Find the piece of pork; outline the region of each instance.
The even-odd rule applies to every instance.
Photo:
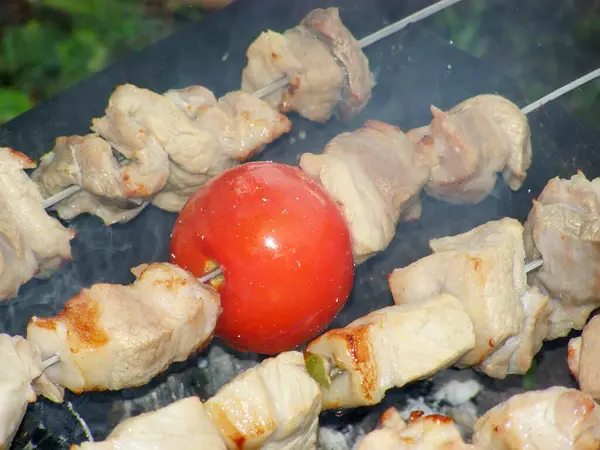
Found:
[[[321,409],[321,395],[318,384],[307,374],[303,356],[300,352],[290,351],[265,360],[260,364],[243,372],[223,387],[205,403],[206,411],[223,436],[229,450],[316,450],[318,426],[318,419]]]
[[[569,341],[568,348],[568,365],[571,373],[579,383],[579,387],[582,391],[596,399],[600,399],[600,316],[595,316],[586,324],[580,337],[574,338]]]
[[[59,268],[63,261],[72,259],[70,242],[75,236],[74,230],[65,227],[56,219],[48,215],[43,206],[43,198],[39,188],[23,170],[36,167],[35,162],[25,155],[9,148],[0,148],[0,301],[16,296],[21,286],[33,278],[46,278]]]
[[[588,181],[584,174],[580,172],[569,179],[554,178],[549,181],[533,205],[525,224],[525,244],[528,261],[542,257],[544,263],[541,268],[530,273],[529,282],[538,286],[549,296],[551,312],[549,332],[549,340],[565,336],[573,329],[581,330],[592,311],[600,306],[600,286],[599,282],[600,252],[600,179]]]
[[[117,425],[104,441],[94,442],[84,442],[78,446],[72,445],[70,450],[225,450],[226,447],[218,431],[210,420],[201,401],[198,397],[187,397],[155,411],[144,413],[128,419]]]
[[[120,164],[115,157],[111,145],[95,133],[82,136],[57,137],[53,150],[42,157],[39,167],[32,174],[32,178],[38,185],[46,199],[72,185],[79,185],[83,189],[52,207],[62,219],[69,220],[80,214],[87,213],[100,217],[106,225],[128,222],[139,214],[147,204],[147,199],[163,188],[166,182],[166,175],[157,177],[152,171],[156,169],[155,163],[160,165],[160,161],[149,160],[144,157],[128,160],[124,164]],[[130,202],[131,199],[141,200],[139,207]]]
[[[253,93],[284,77],[288,77],[289,85],[283,90],[278,90],[265,98],[269,103],[285,112],[294,111],[311,120],[324,123],[336,112],[343,121],[348,119],[362,110],[370,98],[372,89],[375,84],[374,78],[368,67],[368,61],[357,42],[341,21],[338,8],[314,9],[304,18],[298,26],[280,34],[269,30],[263,33],[252,43],[247,52],[248,63],[243,72],[242,79],[242,90]]]
[[[449,417],[435,414],[431,415],[424,415],[422,411],[415,411],[411,414],[408,424],[404,421],[397,410],[391,407],[384,412],[380,420],[381,427],[365,435],[356,446],[356,450],[475,450],[475,446],[465,443],[454,421]]]
[[[178,107],[187,112],[194,125],[211,137],[205,143],[205,149],[210,148],[211,160],[210,165],[199,170],[191,169],[172,159],[169,177],[166,188],[153,199],[153,204],[168,211],[179,212],[193,193],[201,186],[215,176],[262,151],[265,146],[291,130],[291,121],[263,101],[252,95],[242,92],[231,92],[213,103],[214,96],[210,98],[206,89],[198,86],[176,91],[172,90],[165,95],[176,100]]]
[[[25,414],[28,404],[37,401],[37,395],[43,395],[53,401],[62,402],[63,398],[63,391],[49,382],[43,372],[42,360],[39,351],[21,336],[10,336],[6,334],[0,334],[0,448],[8,450]]]
[[[331,330],[309,343],[306,349],[307,356],[320,355],[328,365],[342,371],[334,376],[329,386],[322,386],[324,409],[348,408],[376,404],[382,400],[386,391],[394,387],[401,387],[412,381],[423,379],[453,364],[476,345],[471,319],[459,300],[449,294],[443,294],[422,303],[393,306],[378,310],[354,321],[344,328]]]
[[[368,121],[365,126],[351,133],[342,133],[330,141],[321,155],[306,153],[301,156],[299,165],[308,174],[317,178],[340,205],[350,229],[355,262],[359,264],[386,248],[394,237],[397,223],[401,220],[414,220],[419,218],[421,213],[420,192],[429,179],[428,162],[415,152],[411,143],[397,127],[376,121]]]
[[[477,420],[473,437],[473,443],[477,448],[488,450],[590,450],[600,448],[600,409],[590,396],[580,391],[560,386],[556,386],[544,390],[532,391],[516,395],[491,409]]]
[[[46,370],[49,380],[74,392],[113,390],[141,386],[166,369],[172,363],[186,360],[190,355],[204,348],[211,339],[220,310],[220,300],[218,295],[211,287],[202,284],[191,274],[173,265],[166,263],[155,263],[136,267],[132,271],[137,279],[132,285],[96,284],[69,300],[55,318],[32,318],[27,329],[28,339],[40,348],[43,356],[59,355],[61,361]]]
[[[464,101],[446,112],[432,106],[431,110],[433,119],[430,125],[410,131],[407,134],[421,152],[430,154],[434,161],[431,171],[431,179],[425,189],[429,195],[452,203],[462,204],[477,203],[483,200],[489,194],[496,184],[497,173],[502,173],[507,184],[513,190],[518,190],[526,177],[526,173],[531,163],[532,153],[530,131],[527,119],[517,106],[501,96],[495,95],[480,95]]]
[[[523,227],[516,219],[506,218],[497,221],[491,221],[459,235],[431,240],[430,246],[434,253],[400,269],[395,269],[389,277],[389,284],[395,303],[400,305],[413,303],[422,304],[434,296],[444,293],[452,294],[461,301],[473,322],[477,345],[459,360],[457,366],[464,367],[481,364],[510,338],[518,335],[523,327],[525,316],[521,300],[527,289],[524,265],[525,254],[522,241]],[[486,370],[487,365],[481,365],[480,370]]]

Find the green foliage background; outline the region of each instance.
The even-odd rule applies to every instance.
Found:
[[[188,6],[172,7],[167,0],[2,0],[0,11],[0,124],[29,109],[41,100],[52,96],[81,79],[105,67],[124,53],[141,48],[172,33],[180,26],[194,20],[202,20],[202,10]],[[498,31],[496,16],[502,12],[490,7],[486,0],[466,0],[426,20],[425,25],[445,36],[460,48],[478,57],[492,61],[499,53],[508,63],[499,68],[518,82],[528,100],[533,100],[593,68],[600,65],[600,0],[563,0],[549,3],[545,0],[519,1],[519,11],[507,12],[512,18]],[[600,81],[589,85],[568,97],[569,109],[595,125],[600,115]],[[532,18],[539,14],[540,8],[548,10],[551,15],[534,21],[542,23],[552,22],[552,32],[532,26]],[[416,0],[417,6],[422,7],[431,2]]]

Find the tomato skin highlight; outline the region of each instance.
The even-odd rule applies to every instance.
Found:
[[[235,349],[263,354],[273,354],[292,349],[315,337],[327,327],[345,304],[353,286],[354,268],[349,230],[339,207],[322,186],[295,167],[271,162],[253,162],[241,165],[227,171],[210,181],[189,200],[177,219],[171,238],[171,261],[198,276],[205,275],[216,262],[223,272],[224,280],[216,287],[221,296],[223,311],[217,324],[216,335]]]

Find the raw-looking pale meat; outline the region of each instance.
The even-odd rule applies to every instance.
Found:
[[[54,318],[32,318],[27,329],[27,338],[39,347],[44,358],[59,354],[60,362],[48,368],[46,374],[53,382],[74,392],[113,390],[142,386],[173,363],[186,360],[190,355],[204,348],[211,339],[220,311],[220,300],[218,294],[209,286],[201,284],[192,274],[166,262],[141,265],[131,270],[137,279],[133,284],[127,286],[101,283],[84,290],[66,303],[63,310]]]
[[[205,150],[210,149],[210,164],[200,170],[186,166],[172,159],[169,177],[166,187],[152,200],[153,204],[168,211],[179,212],[193,193],[201,186],[213,177],[261,152],[265,146],[291,130],[291,122],[283,115],[263,101],[250,94],[238,91],[229,93],[214,102],[214,96],[207,95],[210,91],[200,86],[193,86],[186,89],[168,91],[165,95],[174,100],[180,109],[186,112],[195,126],[211,138],[205,142]],[[196,151],[203,151],[200,146]]]
[[[477,420],[473,437],[473,444],[478,448],[484,450],[591,450],[600,448],[600,414],[599,407],[589,395],[574,389],[557,386],[543,390],[531,391],[517,395],[494,407]]]
[[[525,323],[526,318],[521,298],[526,294],[527,287],[524,266],[525,254],[522,241],[523,227],[516,219],[505,218],[498,221],[489,222],[459,235],[431,240],[430,246],[434,253],[419,260],[404,268],[394,270],[389,278],[389,284],[395,303],[401,305],[414,303],[423,304],[432,297],[444,293],[452,294],[462,302],[473,323],[477,344],[459,360],[457,366],[461,368],[481,364],[510,338],[519,335]],[[487,365],[482,365],[477,369],[486,370]]]
[[[166,183],[166,175],[160,176],[165,160],[148,158],[146,152],[140,152],[140,157],[120,165],[115,157],[111,145],[95,133],[82,136],[57,137],[53,150],[42,157],[39,167],[33,172],[31,177],[38,185],[46,199],[72,185],[80,185],[82,190],[53,206],[62,219],[69,220],[83,213],[93,214],[101,218],[106,225],[127,222],[137,216],[147,204],[147,201],[136,207],[130,203],[130,199],[147,199],[163,188]]]
[[[473,445],[465,443],[454,421],[449,417],[441,415],[425,415],[420,411],[415,411],[411,414],[408,424],[404,421],[397,410],[393,407],[386,410],[380,419],[381,427],[369,433],[361,439],[355,450],[476,450]]]
[[[431,171],[431,179],[425,189],[429,195],[452,203],[463,204],[477,203],[483,200],[495,186],[498,173],[502,173],[507,184],[513,190],[517,190],[521,187],[531,163],[532,153],[530,131],[527,118],[516,105],[499,95],[480,95],[464,101],[446,112],[432,106],[431,110],[433,117],[431,125],[409,131],[407,134],[421,152],[431,155],[434,161]]]
[[[600,399],[600,316],[595,316],[586,324],[580,337],[574,338],[569,341],[568,348],[568,365],[571,373],[579,383],[579,387],[582,391],[596,399]]]
[[[311,120],[325,123],[335,112],[344,121],[359,113],[369,100],[375,83],[373,75],[370,71],[368,60],[362,51],[358,42],[341,22],[338,8],[314,9],[304,18],[298,26],[280,34],[269,30],[263,33],[252,43],[247,52],[248,63],[243,72],[242,81],[242,90],[253,93],[286,76],[289,81],[287,89],[277,91],[265,98],[269,103],[285,112],[294,111]]]
[[[187,397],[155,411],[144,413],[126,420],[119,424],[104,441],[96,442],[85,442],[77,446],[71,446],[71,450],[225,450],[226,447],[218,431],[211,422],[199,397]]]
[[[0,148],[0,301],[16,296],[21,286],[33,278],[46,278],[59,268],[62,262],[71,259],[71,249],[70,242],[75,236],[74,230],[65,227],[56,219],[48,215],[43,206],[43,198],[39,188],[23,170],[36,167],[35,162],[25,155],[9,148]]]
[[[63,391],[48,381],[43,373],[42,360],[39,351],[21,336],[10,336],[6,334],[0,334],[0,449],[8,449],[18,429],[25,414],[28,404],[37,401],[37,395],[43,395],[53,401],[62,403],[63,397]]]
[[[584,174],[580,172],[569,179],[554,178],[549,181],[533,205],[525,224],[525,247],[528,260],[543,259],[543,266],[529,275],[530,284],[537,285],[549,296],[551,313],[548,340],[566,336],[572,329],[581,330],[592,311],[600,306],[600,287],[598,271],[600,264],[600,178],[589,182]]]
[[[321,395],[318,384],[307,374],[303,356],[300,352],[290,351],[265,360],[259,365],[249,369],[239,375],[223,387],[211,398],[205,404],[206,411],[223,436],[229,450],[316,450],[318,426],[318,418],[321,411]]]
[[[382,400],[386,391],[394,387],[401,387],[412,381],[426,378],[454,363],[475,345],[475,337],[471,320],[459,300],[449,294],[443,294],[422,303],[393,306],[378,310],[354,321],[344,328],[331,330],[309,343],[306,349],[307,354],[319,355],[342,371],[332,379],[330,386],[322,388],[324,409],[348,408],[376,404]]]
[[[340,205],[349,226],[355,262],[360,264],[376,253],[385,250],[395,235],[397,223],[401,220],[412,220],[420,218],[421,208],[419,196],[422,188],[430,178],[428,164],[416,153],[411,143],[397,127],[376,121],[368,121],[365,126],[351,133],[342,133],[330,141],[321,155],[306,153],[301,156],[299,165],[308,174],[317,178]]]

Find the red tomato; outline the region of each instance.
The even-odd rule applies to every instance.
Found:
[[[212,180],[192,197],[181,212],[174,227],[171,240],[171,261],[199,277],[220,266],[224,275],[213,284],[220,293],[223,310],[218,322],[216,334],[235,349],[265,354],[272,354],[289,350],[310,340],[326,328],[344,305],[352,288],[354,270],[349,230],[338,206],[321,186],[296,167],[266,162],[252,162],[230,169]]]

